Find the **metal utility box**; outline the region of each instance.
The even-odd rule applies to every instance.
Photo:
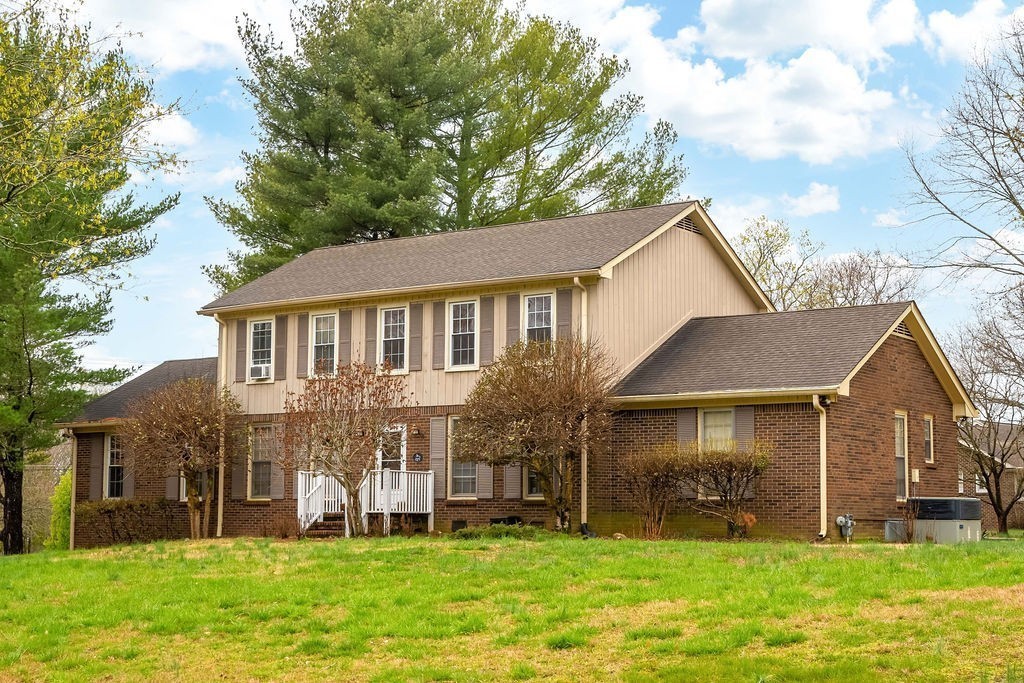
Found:
[[[915,512],[914,536],[915,542],[953,543],[981,541],[981,500],[976,498],[950,497],[948,498],[912,498],[907,502]]]

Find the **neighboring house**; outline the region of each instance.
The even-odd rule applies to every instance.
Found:
[[[1001,499],[1004,505],[1015,497],[1024,487],[1024,458],[1016,441],[1024,437],[1020,432],[1020,426],[1003,423],[994,423],[994,429],[989,429],[987,425],[975,423],[977,445],[983,448],[984,455],[1004,463],[1005,467],[1000,483]],[[958,491],[960,495],[976,497],[982,500],[982,529],[993,532],[999,528],[984,477],[979,472],[971,451],[971,447],[962,436],[959,442],[960,469],[958,476]],[[1010,528],[1024,528],[1024,502],[1018,501],[1008,517]]]
[[[778,314],[703,209],[695,201],[314,250],[207,305],[199,312],[219,322],[218,377],[241,401],[251,432],[250,458],[224,468],[223,533],[267,533],[283,515],[302,515],[304,525],[332,507],[333,495],[322,496],[314,474],[285,472],[268,477],[285,401],[321,363],[387,362],[407,379],[414,406],[404,411],[400,427],[378,452],[377,468],[408,473],[394,480],[391,505],[443,530],[508,518],[542,524],[548,516],[531,475],[520,468],[451,461],[448,434],[477,378],[512,342],[577,335],[602,345],[621,369],[614,449],[605,457],[588,462],[574,517],[601,534],[636,530],[617,462],[630,450],[665,440],[762,439],[775,443],[774,462],[748,505],[759,521],[754,532],[803,537],[835,533],[835,516],[852,512],[860,532],[879,533],[884,520],[898,515],[908,495],[957,495],[956,419],[976,412],[914,303]],[[679,513],[669,525],[680,533],[705,531],[706,520]],[[86,456],[79,444],[79,487],[88,491]],[[164,473],[135,473],[160,480]]]

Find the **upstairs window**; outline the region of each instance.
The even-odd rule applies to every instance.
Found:
[[[406,307],[383,309],[381,317],[381,361],[389,365],[393,371],[405,371],[407,367],[406,363],[407,349],[407,311]]]
[[[261,321],[252,321],[250,329],[250,356],[249,379],[267,379],[271,377],[273,324],[273,320],[265,320]]]
[[[894,417],[895,449],[896,481],[896,496],[898,501],[905,501],[907,497],[907,488],[908,476],[906,414],[896,413]]]
[[[476,301],[462,301],[449,304],[449,327],[450,331],[449,350],[449,367],[454,368],[474,368],[476,364],[477,326],[476,320],[477,306]]]
[[[701,440],[703,448],[710,449],[722,449],[727,448],[734,437],[734,418],[733,409],[706,409],[702,411],[702,429]]]
[[[933,427],[933,418],[930,416],[925,416],[923,421],[924,437],[924,459],[926,463],[932,464],[936,461],[934,460]]]
[[[525,326],[526,342],[550,342],[553,337],[553,295],[548,294],[526,296],[526,314]]]
[[[312,316],[312,366],[314,374],[329,374],[334,372],[337,366],[336,353],[336,336],[337,318],[335,314],[325,314]]]
[[[272,460],[275,440],[274,427],[270,425],[257,425],[252,427],[251,436],[251,450],[249,474],[249,499],[266,499],[270,498]]]
[[[104,473],[106,481],[104,488],[105,498],[122,498],[124,494],[124,475],[123,452],[120,436],[116,434],[109,434],[106,439],[104,458],[106,463]]]

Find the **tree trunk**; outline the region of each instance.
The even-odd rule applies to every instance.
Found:
[[[209,532],[211,509],[211,505],[214,494],[214,485],[212,473],[208,472],[203,475],[205,477],[207,486],[206,487],[207,494],[204,499],[204,507],[202,525],[202,538],[209,538]]]
[[[997,529],[999,534],[1008,534],[1008,525],[1009,509],[996,513],[997,521]]]
[[[190,538],[197,541],[200,537],[200,514],[197,488],[194,477],[187,478],[187,507],[190,531]]]
[[[3,496],[2,506],[3,510],[3,525],[0,531],[0,542],[4,555],[20,554],[24,552],[23,513],[23,454],[13,454],[9,452],[2,466]]]

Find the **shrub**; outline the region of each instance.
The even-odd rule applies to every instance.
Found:
[[[680,497],[680,481],[684,461],[678,444],[669,442],[644,449],[628,454],[623,463],[623,472],[627,489],[635,510],[641,517],[644,536],[650,539],[660,538],[665,518],[671,505]]]
[[[756,522],[755,516],[743,510],[744,500],[752,496],[756,479],[769,467],[773,448],[770,443],[754,440],[742,445],[734,441],[727,441],[714,448],[708,448],[695,441],[680,450],[682,461],[680,477],[682,482],[699,495],[691,504],[702,511],[726,519],[729,537],[745,536]]]
[[[70,544],[71,499],[72,479],[72,472],[67,470],[61,477],[50,500],[51,504],[50,534],[44,545],[48,548],[57,549],[68,549]]]
[[[128,544],[173,538],[183,535],[174,531],[174,516],[175,504],[166,500],[110,499],[83,503],[78,506],[77,515],[81,520],[83,526],[88,526],[96,531],[99,542],[103,544]]]
[[[528,540],[536,540],[551,533],[545,529],[529,525],[494,524],[489,526],[469,527],[450,533],[447,538],[455,540],[468,539],[493,539],[508,538]]]

